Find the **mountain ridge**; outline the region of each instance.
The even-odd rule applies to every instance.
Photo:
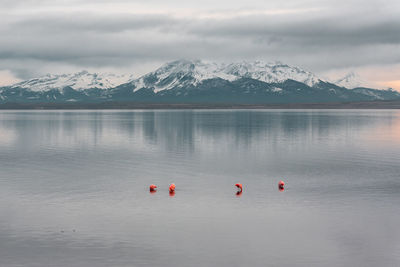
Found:
[[[111,73],[90,73],[85,70],[76,73],[64,74],[47,74],[44,76],[27,80],[10,85],[10,87],[14,88],[18,87],[28,89],[32,91],[44,91],[54,89],[62,89],[66,87],[70,87],[77,91],[82,90],[94,88],[103,89],[108,89],[120,85],[120,84],[128,82],[133,79],[133,76],[124,74],[120,75],[115,74]]]
[[[174,103],[288,103],[358,101],[389,100],[400,99],[400,93],[392,90],[382,90],[360,87],[349,89],[337,84],[321,79],[314,74],[305,70],[278,62],[266,63],[261,61],[220,64],[198,60],[176,60],[165,64],[153,71],[134,79],[132,75],[98,74],[84,71],[73,74],[49,75],[43,77],[21,82],[10,86],[0,87],[0,103],[13,102],[89,102],[120,101]]]

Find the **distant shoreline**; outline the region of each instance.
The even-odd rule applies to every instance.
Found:
[[[86,109],[91,109],[95,110],[102,109],[133,109],[131,110],[140,109],[400,109],[400,101],[372,101],[368,102],[352,102],[330,103],[287,103],[275,104],[271,103],[261,104],[236,104],[202,103],[147,103],[125,102],[114,102],[92,103],[10,103],[0,104],[0,110],[48,110],[69,109],[73,110]]]

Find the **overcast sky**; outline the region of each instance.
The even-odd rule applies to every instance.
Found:
[[[392,0],[218,0],[193,1],[187,0],[148,0],[144,1],[112,0],[0,0],[0,85],[49,73],[75,72],[84,69],[91,71],[106,71],[130,73],[138,76],[168,61],[182,58],[224,62],[251,60],[279,61],[302,67],[323,77],[337,78],[350,71],[355,71],[371,85],[382,88],[393,87],[400,90],[400,0]]]

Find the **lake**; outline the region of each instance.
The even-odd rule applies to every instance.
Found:
[[[0,266],[69,266],[320,266],[400,266],[400,111],[394,110],[149,110],[145,111],[0,111]],[[236,195],[235,183],[242,183],[244,188],[242,195]],[[169,195],[168,185],[176,183],[176,195]],[[159,190],[152,195],[149,191],[149,184],[156,184]],[[278,190],[278,180],[286,182],[285,191]]]

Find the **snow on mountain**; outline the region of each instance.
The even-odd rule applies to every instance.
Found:
[[[358,87],[361,87],[366,85],[366,83],[357,73],[351,72],[339,79],[334,82],[336,85],[341,86],[346,88],[351,89]]]
[[[198,60],[179,60],[167,63],[154,71],[135,79],[128,75],[103,74],[91,73],[84,71],[72,74],[56,75],[47,75],[40,78],[32,79],[9,86],[0,87],[0,103],[22,103],[27,102],[46,103],[50,102],[59,103],[74,101],[78,102],[107,101],[160,102],[193,103],[287,103],[291,102],[308,103],[352,101],[387,100],[400,99],[400,93],[389,90],[380,90],[356,87],[364,84],[357,74],[352,73],[341,79],[337,83],[345,88],[338,87],[334,84],[320,79],[312,73],[299,68],[279,63],[265,63],[260,61],[223,64],[205,62]],[[86,90],[96,88],[101,90]]]
[[[244,61],[235,63],[221,64],[210,62],[206,62],[199,60],[179,60],[167,63],[154,71],[144,75],[137,79],[133,79],[132,75],[119,75],[107,73],[90,73],[86,71],[70,74],[55,75],[49,74],[45,76],[25,81],[12,85],[11,88],[25,88],[31,91],[39,92],[70,87],[75,90],[80,91],[93,88],[104,89],[114,88],[122,84],[131,83],[134,87],[134,92],[144,88],[151,89],[156,93],[175,88],[192,88],[201,84],[206,80],[218,78],[230,82],[243,78],[249,78],[268,83],[280,83],[289,79],[304,83],[311,87],[316,85],[322,80],[312,73],[299,68],[278,62],[268,63],[260,61],[248,62]],[[336,81],[335,84],[348,88],[354,88],[365,84],[357,74],[352,72],[344,77]]]
[[[70,87],[79,91],[92,88],[105,89],[113,88],[119,85],[131,82],[134,86],[134,92],[144,88],[151,88],[155,93],[174,88],[187,88],[194,87],[200,84],[205,80],[217,78],[229,81],[233,81],[242,78],[250,78],[269,83],[276,83],[285,81],[289,79],[295,80],[306,84],[312,86],[319,82],[318,77],[311,73],[298,68],[280,63],[265,63],[260,61],[223,64],[204,62],[200,60],[178,60],[165,64],[156,70],[134,80],[132,75],[119,75],[107,73],[90,73],[86,71],[82,71],[77,73],[57,75],[49,74],[45,76],[28,80],[12,85],[11,88],[24,88],[38,92],[54,89],[60,90],[65,87]]]
[[[190,61],[188,60],[180,60],[171,62],[165,64],[155,71],[147,74],[134,81],[135,88],[134,92],[143,88],[153,88],[155,93],[177,87],[182,87],[195,86],[207,79],[218,78],[231,81],[236,79],[237,77],[233,75],[221,72],[219,64],[213,63],[206,63],[199,60]]]
[[[253,62],[249,62],[233,63],[225,66],[223,69],[224,72],[238,77],[245,77],[254,79],[269,83],[276,83],[285,81],[290,79],[304,83],[310,86],[317,84],[320,80],[317,76],[310,72],[301,69],[297,67],[290,66],[279,62],[271,63],[267,63],[260,61]]]
[[[70,87],[78,91],[86,89],[96,88],[101,89],[108,89],[133,80],[132,75],[119,75],[108,73],[90,73],[86,71],[81,71],[81,72],[70,74],[66,74],[58,75],[48,74],[45,76],[28,80],[15,84],[10,87],[16,87],[25,88],[36,92],[43,91],[47,91],[53,89],[61,89],[65,87]]]
[[[273,83],[282,82],[291,79],[305,83],[310,86],[312,86],[319,82],[319,78],[313,74],[296,67],[294,67],[280,63],[264,63],[260,61],[225,64],[208,63],[198,60],[191,61],[187,60],[179,60],[171,62],[165,64],[155,71],[147,74],[134,81],[135,88],[134,91],[137,91],[143,88],[153,88],[155,93],[174,88],[195,86],[208,79],[219,78],[230,81],[236,80],[240,78],[250,78],[269,83]]]

